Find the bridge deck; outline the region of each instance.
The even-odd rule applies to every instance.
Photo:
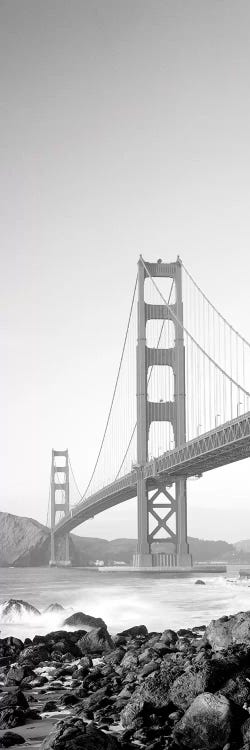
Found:
[[[59,535],[68,532],[90,518],[116,505],[136,496],[137,492],[137,471],[141,471],[143,476],[148,479],[149,488],[153,489],[161,483],[170,485],[175,477],[182,476],[189,477],[201,474],[213,469],[241,460],[250,456],[250,411],[236,419],[219,426],[207,433],[202,435],[180,447],[168,452],[148,463],[143,467],[132,471],[123,477],[95,493],[71,510],[69,515],[65,516],[55,527],[55,534]]]

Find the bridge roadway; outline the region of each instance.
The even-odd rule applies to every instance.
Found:
[[[142,472],[143,477],[147,478],[149,490],[156,488],[161,483],[166,486],[171,484],[177,476],[191,477],[202,474],[210,470],[241,460],[250,456],[250,411],[233,420],[217,427],[213,430],[199,436],[191,441],[187,442],[184,446],[163,454],[159,458],[149,461],[145,466],[135,468],[129,473],[90,496],[78,504],[62,519],[58,522],[55,528],[55,535],[63,535],[94,516],[127,500],[137,496],[137,472]]]

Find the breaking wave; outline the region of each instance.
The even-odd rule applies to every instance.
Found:
[[[145,624],[149,631],[161,631],[169,626],[176,630],[182,627],[191,627],[208,623],[213,619],[240,611],[250,610],[250,579],[243,579],[228,572],[227,576],[203,576],[205,586],[195,586],[195,578],[172,579],[132,576],[88,573],[79,569],[67,571],[55,570],[25,571],[21,570],[8,571],[7,578],[5,568],[3,582],[6,593],[12,592],[12,598],[0,603],[0,629],[2,638],[8,635],[14,635],[23,639],[61,629],[73,629],[64,625],[65,620],[73,613],[84,612],[88,615],[104,619],[111,634],[133,625]]]

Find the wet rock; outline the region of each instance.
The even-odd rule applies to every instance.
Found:
[[[0,711],[7,707],[19,707],[23,709],[28,709],[29,705],[27,700],[24,694],[21,690],[17,690],[14,692],[5,692],[0,695]]]
[[[120,745],[116,739],[95,728],[92,724],[86,725],[81,718],[71,717],[57,723],[50,734],[46,737],[41,746],[41,750],[120,750]]]
[[[85,628],[89,629],[98,628],[107,628],[106,624],[102,618],[97,618],[86,614],[82,612],[77,612],[65,619],[63,624],[72,627]]]
[[[205,581],[202,580],[202,579],[198,579],[195,581],[195,585],[205,585]]]
[[[64,694],[61,699],[61,705],[68,706],[72,705],[72,706],[77,704],[78,702],[79,704],[79,698],[72,692],[67,692],[69,693],[64,693]]]
[[[20,690],[12,693],[7,692],[3,693],[0,697],[0,729],[10,728],[25,724],[27,713],[29,709],[28,703],[23,693]]]
[[[145,677],[155,671],[159,670],[160,666],[159,665],[156,661],[152,660],[151,661],[145,664],[142,669],[140,673],[141,677]]]
[[[26,664],[33,669],[39,666],[40,662],[49,659],[49,652],[43,644],[39,645],[40,644],[33,646],[33,645],[26,648],[20,653],[19,660],[19,665]]]
[[[192,656],[189,668],[176,678],[170,689],[170,698],[173,704],[179,709],[186,710],[200,693],[218,691],[225,681],[234,671],[238,662],[233,655],[217,655],[211,656],[205,652],[200,652],[197,657]]]
[[[86,656],[81,657],[79,664],[82,666],[80,667],[86,667],[90,668],[93,666],[93,662],[91,657],[88,655],[84,655]],[[106,660],[106,657],[105,658]]]
[[[0,639],[0,655],[5,658],[9,658],[15,662],[23,648],[23,642],[19,639],[12,636],[5,637],[7,638]]]
[[[10,599],[3,603],[2,608],[1,617],[2,621],[8,622],[12,622],[17,616],[22,617],[25,615],[29,616],[31,615],[40,616],[39,610],[34,607],[26,601],[14,599]]]
[[[25,739],[19,734],[15,732],[7,731],[0,739],[0,747],[5,748],[12,747],[10,746],[23,744],[25,743]]]
[[[145,636],[149,633],[145,625],[140,625],[138,626],[134,626],[123,631],[117,634],[118,637],[130,637],[135,638],[138,636]]]
[[[177,642],[178,638],[176,632],[170,629],[165,629],[167,630],[164,630],[160,638],[160,642],[162,642],[168,645],[173,645]]]
[[[169,646],[164,643],[159,641],[154,644],[153,649],[155,652],[161,656],[166,655],[164,654],[169,653],[170,649]]]
[[[36,677],[36,675],[30,667],[26,665],[22,666],[17,664],[13,664],[6,676],[6,682],[5,680],[6,685],[16,685],[20,684],[23,680],[25,678],[28,676]]]
[[[132,651],[128,651],[122,659],[120,663],[121,668],[125,670],[135,670],[138,664],[138,657],[136,653]]]
[[[45,609],[45,613],[58,613],[65,611],[65,608],[60,604],[56,602],[57,603],[52,603]]]
[[[105,664],[116,665],[120,664],[125,654],[125,649],[121,647],[117,647],[119,648],[116,648],[112,651],[104,656],[104,662]]]
[[[46,701],[46,702],[43,707],[43,712],[47,713],[56,712],[58,709],[58,707],[55,701],[51,700],[50,701]]]
[[[83,699],[81,704],[84,711],[88,710],[94,711],[98,708],[107,703],[106,699],[109,692],[107,686],[105,686],[98,689],[94,692],[89,695],[88,697]]]
[[[231,678],[220,688],[219,692],[226,697],[231,700],[236,704],[242,707],[246,704],[245,703],[249,704],[250,700],[250,684],[248,680],[244,674],[238,674]]]
[[[195,698],[195,699],[182,718],[175,727],[173,734],[175,740],[180,746],[192,749],[214,750],[223,748],[230,738],[232,727],[232,715],[229,701],[224,696],[214,695],[210,693],[204,693]]]
[[[230,646],[236,644],[245,644],[250,650],[250,611],[246,612],[242,612],[235,615],[222,617],[216,620],[212,620],[205,631],[206,639],[214,650],[226,649]]]
[[[102,654],[106,652],[110,652],[113,648],[113,643],[111,638],[106,628],[101,627],[96,629],[90,630],[83,638],[78,641],[78,646],[82,654]]]
[[[243,737],[244,744],[247,743],[249,743],[250,745],[250,717],[246,719],[246,721],[242,724],[241,728],[241,732]]]
[[[148,676],[140,686],[134,692],[121,714],[121,720],[123,725],[127,728],[131,726],[131,718],[133,723],[137,717],[143,713],[146,705],[159,709],[167,708],[170,704],[169,692],[170,682],[170,677],[167,670],[162,670],[160,671]]]
[[[138,727],[138,719],[143,717],[146,712],[147,708],[147,703],[143,698],[138,695],[137,697],[133,697],[126,705],[121,714],[121,719],[123,727],[127,729],[132,729]]]

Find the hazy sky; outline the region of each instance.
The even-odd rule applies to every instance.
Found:
[[[0,0],[0,122],[1,174],[0,178],[1,292],[1,509],[46,521],[51,448],[68,447],[79,484],[84,487],[89,477],[102,433],[117,368],[139,253],[149,260],[174,260],[178,252],[207,295],[243,335],[250,340],[249,294],[250,265],[250,3],[246,0]],[[250,461],[208,473],[200,482],[189,481],[189,534],[231,540],[250,537]],[[135,500],[101,515],[78,530],[85,535],[110,537],[136,535]]]

